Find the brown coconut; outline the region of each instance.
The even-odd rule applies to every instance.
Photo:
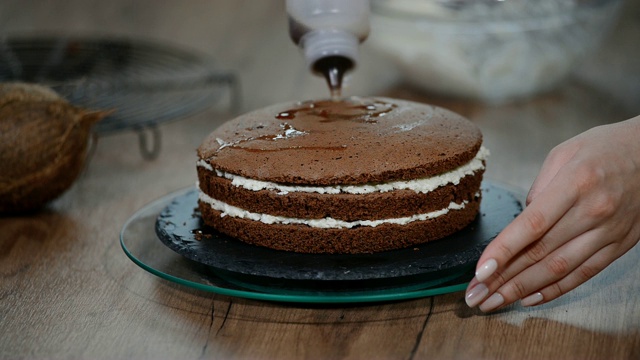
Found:
[[[38,209],[64,192],[73,184],[83,168],[85,163],[92,125],[109,113],[101,111],[90,111],[72,105],[52,90],[41,85],[18,83],[1,83],[0,88],[0,213],[17,213]]]

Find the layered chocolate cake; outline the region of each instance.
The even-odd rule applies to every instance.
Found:
[[[482,133],[473,123],[445,109],[418,103],[385,98],[350,98],[340,101],[323,101],[280,104],[246,114],[226,123],[208,136],[198,149],[199,207],[205,224],[244,242],[280,250],[308,253],[370,253],[412,246],[443,238],[467,226],[478,214],[481,197],[480,187],[488,151],[482,147]]]

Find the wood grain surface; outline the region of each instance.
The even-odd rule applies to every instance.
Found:
[[[100,138],[88,165],[72,188],[42,211],[28,216],[0,217],[0,358],[82,358],[397,359],[439,358],[590,359],[640,359],[640,247],[636,247],[583,286],[549,304],[531,309],[515,305],[487,316],[465,306],[462,292],[422,299],[384,303],[344,305],[315,305],[285,304],[229,297],[195,290],[160,279],[142,270],[126,257],[117,241],[124,223],[137,210],[157,198],[195,183],[195,150],[206,134],[235,114],[229,110],[229,94],[204,113],[160,126],[163,146],[157,159],[148,162],[140,156],[136,132],[124,132]],[[234,71],[242,81],[242,112],[283,101],[328,96],[324,81],[307,73],[301,55],[288,38],[283,1],[192,0],[188,1],[67,1],[4,0],[0,5],[0,31],[3,36],[34,34],[107,34],[152,39],[195,49],[215,57],[221,69]],[[461,113],[479,125],[492,152],[486,176],[525,194],[550,148],[593,126],[619,121],[640,113],[640,7],[637,1],[627,1],[622,18],[599,52],[574,71],[572,77],[555,91],[530,99],[502,105],[489,105],[422,93],[404,84],[392,66],[373,52],[365,43],[361,65],[353,75],[346,92],[353,95],[380,95],[438,104]]]

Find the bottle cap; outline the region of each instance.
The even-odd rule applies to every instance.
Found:
[[[353,34],[347,31],[332,29],[323,29],[319,30],[314,30],[309,32],[303,36],[300,42],[301,43],[308,66],[312,68],[315,62],[320,59],[330,56],[340,56],[348,58],[355,64],[357,63],[358,55],[359,39]]]

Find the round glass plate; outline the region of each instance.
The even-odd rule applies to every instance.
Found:
[[[521,204],[509,191],[491,184],[483,184],[483,200],[480,214],[474,222],[454,237],[408,249],[403,249],[374,254],[354,255],[339,255],[297,254],[256,247],[218,233],[202,224],[197,208],[197,190],[192,187],[170,194],[147,205],[134,214],[123,227],[120,240],[122,248],[132,261],[149,272],[164,279],[193,288],[231,296],[272,301],[306,303],[345,303],[391,301],[433,296],[464,290],[472,277],[475,264],[485,246],[521,211]]]

